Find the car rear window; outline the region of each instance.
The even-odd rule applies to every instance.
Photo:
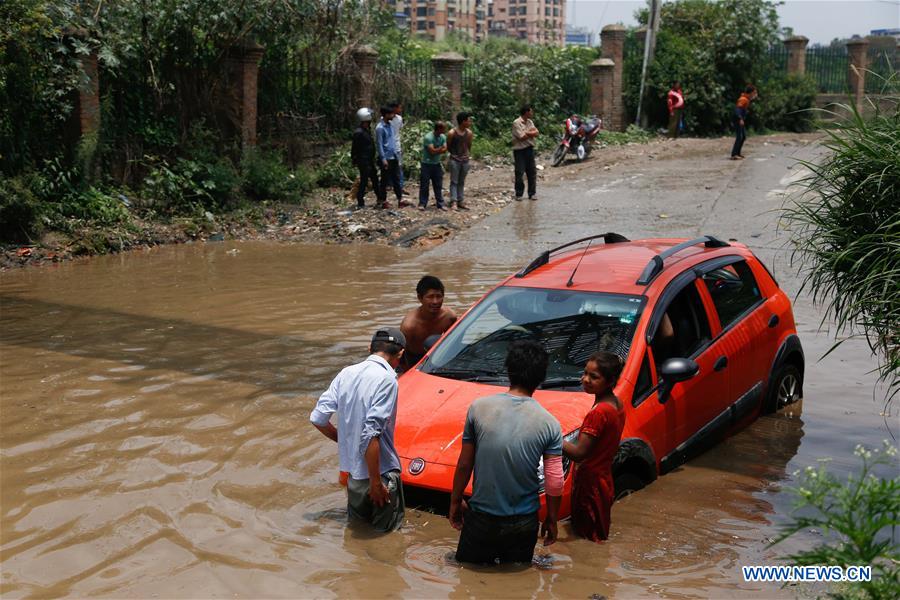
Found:
[[[533,339],[542,343],[550,356],[545,388],[580,389],[580,378],[588,357],[596,351],[605,350],[626,358],[643,305],[643,297],[600,293],[513,287],[501,287],[493,292],[473,309],[435,349],[420,369],[424,372],[459,379],[504,385],[508,383],[504,362],[510,342],[521,339]]]

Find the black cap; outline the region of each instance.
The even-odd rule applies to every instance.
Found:
[[[372,338],[372,342],[393,342],[405,349],[406,344],[406,340],[404,335],[399,328],[391,327],[383,328],[376,331]]]

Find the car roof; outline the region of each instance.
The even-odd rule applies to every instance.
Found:
[[[691,241],[685,238],[663,238],[609,243],[599,243],[549,256],[549,262],[529,271],[530,267],[504,281],[502,285],[511,286],[605,292],[638,295],[645,295],[653,288],[664,285],[683,270],[707,259],[730,254],[748,256],[749,252],[744,245],[733,242],[718,247],[707,247],[703,242],[704,238],[698,238],[695,244],[689,245],[664,259],[662,270],[647,285],[637,283],[656,256],[660,255],[680,244],[686,244]],[[566,284],[577,266],[571,287]]]

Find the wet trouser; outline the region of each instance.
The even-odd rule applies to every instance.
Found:
[[[419,206],[424,207],[427,205],[429,194],[429,184],[432,186],[438,208],[443,206],[442,188],[443,182],[443,168],[441,164],[423,163],[421,165],[420,179],[419,200]]]
[[[460,537],[456,554],[456,559],[461,562],[476,563],[503,563],[510,562],[531,563],[537,539],[539,524],[537,513],[511,516],[497,516],[470,510],[465,511],[463,528]]]
[[[526,148],[514,150],[515,174],[515,194],[517,198],[522,198],[525,188],[523,179],[523,175],[527,176],[528,184],[528,194],[529,198],[536,196],[536,170],[534,152],[534,147],[526,147]]]
[[[377,202],[382,202],[383,198],[378,176],[374,163],[362,163],[357,166],[359,173],[359,181],[356,193],[357,203],[359,207],[364,207],[364,198],[368,182],[372,182],[372,188],[376,196]]]
[[[732,157],[741,155],[742,147],[746,137],[745,125],[741,125],[737,119],[735,122],[736,135],[735,140],[731,154]]]
[[[369,479],[360,480],[349,478],[347,486],[348,500],[348,515],[353,518],[365,521],[371,524],[376,531],[385,532],[396,530],[402,525],[405,509],[405,502],[399,470],[392,470],[381,475],[382,481],[389,493],[389,500],[381,507],[376,507],[368,494],[369,490]]]
[[[383,162],[380,163],[381,173],[381,188],[380,201],[386,202],[388,184],[392,187],[399,202],[402,198],[402,190],[399,179],[399,161],[396,159],[390,159],[386,168]]]
[[[470,165],[468,161],[457,161],[452,158],[449,161],[450,178],[449,195],[451,205],[455,202],[462,207],[464,204],[464,190],[465,180],[470,169]]]
[[[679,108],[675,109],[669,117],[668,128],[668,136],[671,138],[676,138],[679,133],[680,125],[683,109]]]

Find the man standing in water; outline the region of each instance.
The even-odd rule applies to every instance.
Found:
[[[338,443],[340,471],[349,472],[348,489],[348,516],[370,522],[378,532],[386,532],[398,529],[403,521],[405,504],[400,476],[400,463],[394,444],[394,431],[396,418],[398,389],[395,370],[399,364],[406,344],[403,334],[397,328],[384,328],[376,331],[371,342],[371,355],[364,361],[343,369],[320,398],[310,416],[311,423],[325,436]],[[338,413],[338,428],[330,422],[333,413]]]
[[[533,340],[521,340],[510,344],[505,363],[510,384],[507,392],[477,399],[469,407],[463,432],[462,447],[454,476],[449,513],[450,524],[461,532],[456,555],[457,561],[476,563],[531,562],[538,535],[540,500],[539,463],[543,459],[547,514],[540,531],[546,547],[557,540],[557,518],[563,488],[562,435],[559,422],[531,396],[544,380],[549,358],[541,344]],[[462,495],[474,470],[473,493],[467,507]]]
[[[426,275],[420,279],[416,287],[416,291],[420,306],[409,311],[402,321],[400,328],[407,341],[406,349],[401,365],[402,370],[407,370],[412,367],[427,353],[424,344],[427,338],[436,335],[440,336],[456,322],[457,316],[453,310],[443,307],[445,289],[443,284],[437,277]]]

